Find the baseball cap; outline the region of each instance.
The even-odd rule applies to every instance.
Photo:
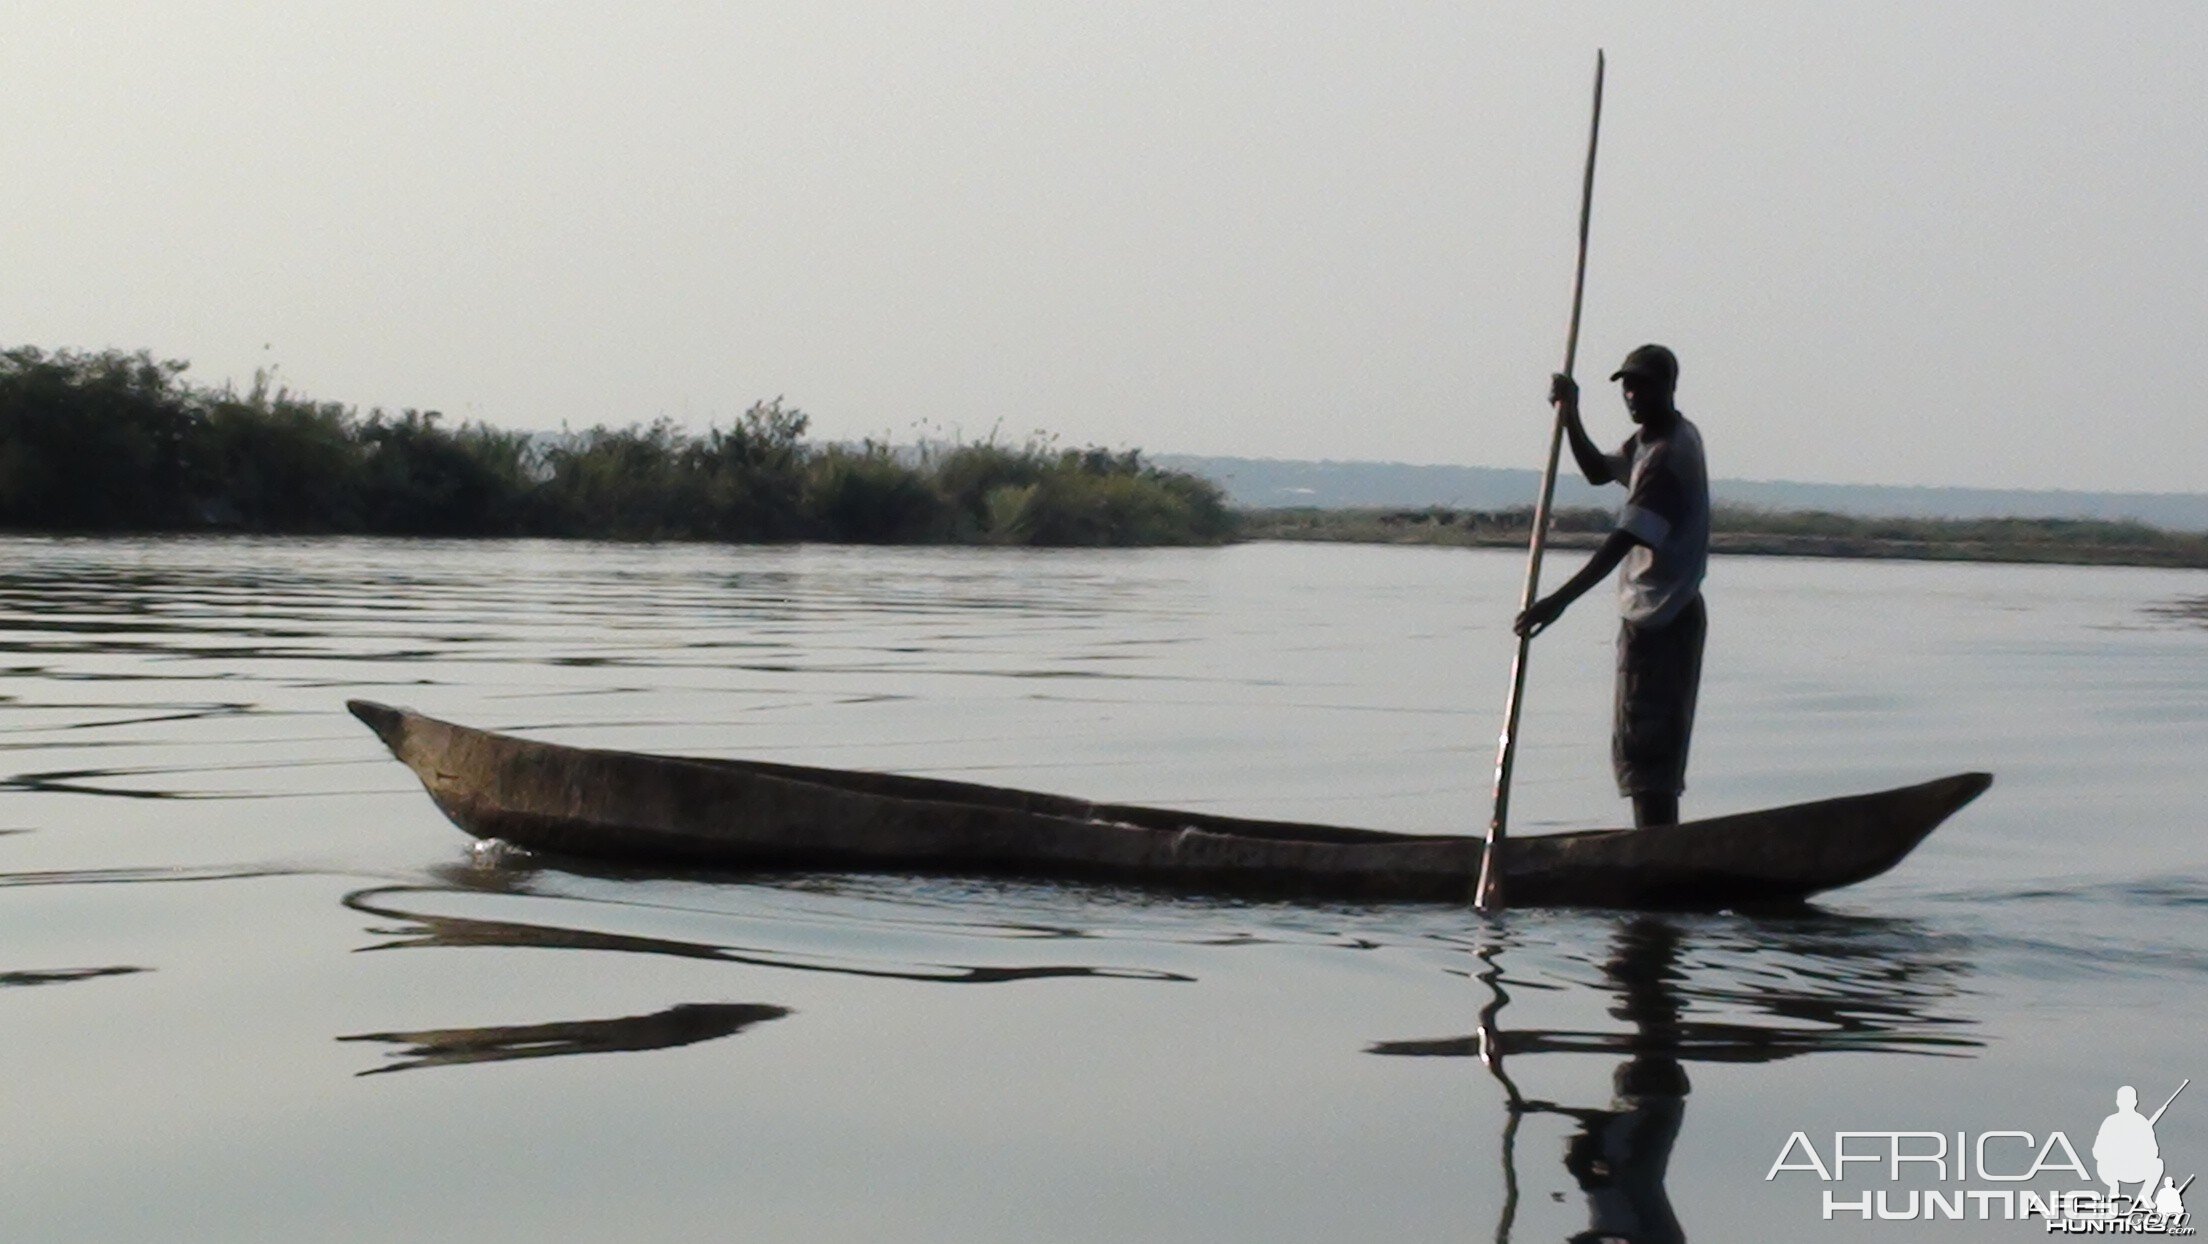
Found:
[[[1676,385],[1679,372],[1678,362],[1673,352],[1664,346],[1652,343],[1639,346],[1630,352],[1621,366],[1609,379],[1616,381],[1629,375],[1655,380],[1668,385]]]

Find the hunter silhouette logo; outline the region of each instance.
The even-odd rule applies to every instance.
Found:
[[[2111,1199],[2117,1196],[2123,1183],[2138,1183],[2138,1191],[2132,1199],[2135,1204],[2152,1205],[2158,1204],[2157,1185],[2164,1182],[2164,1167],[2153,1128],[2188,1083],[2189,1077],[2150,1118],[2138,1114],[2136,1089],[2128,1085],[2119,1088],[2116,1095],[2117,1110],[2102,1123],[2091,1150],[2097,1173]]]
[[[2152,1114],[2140,1113],[2137,1089],[2127,1084],[2114,1092],[2115,1111],[2103,1119],[2089,1149],[2091,1166],[2062,1131],[1993,1130],[1978,1133],[1917,1131],[1843,1131],[1833,1133],[1827,1150],[1803,1132],[1792,1132],[1765,1175],[1766,1181],[1798,1173],[1813,1174],[1822,1185],[1822,1217],[1868,1221],[1999,1220],[2037,1222],[2050,1234],[2195,1235],[2183,1198],[2194,1178],[2179,1182],[2169,1171],[2154,1129],[2190,1082],[2186,1078]]]
[[[2103,1121],[2092,1148],[2097,1176],[2106,1188],[2106,1199],[2098,1213],[2079,1214],[2074,1206],[2069,1218],[2073,1222],[2126,1223],[2139,1232],[2189,1233],[2190,1223],[2184,1208],[2183,1193],[2194,1181],[2190,1175],[2181,1186],[2167,1172],[2153,1128],[2189,1083],[2188,1077],[2150,1117],[2137,1112],[2137,1093],[2131,1085],[2121,1086],[2116,1095],[2116,1111]],[[2137,1183],[2136,1192],[2126,1198],[2122,1186]]]
[[[2141,1234],[2193,1234],[2193,1229],[2184,1208],[2183,1193],[2194,1181],[2190,1175],[2181,1186],[2167,1172],[2153,1127],[2189,1084],[2189,1077],[2149,1116],[2138,1113],[2136,1089],[2126,1084],[2115,1095],[2116,1110],[2101,1123],[2091,1150],[2096,1176],[2105,1188],[2105,1196],[2067,1198],[2059,1214],[2049,1215],[2049,1232]],[[2137,1185],[2127,1195],[2126,1186]]]

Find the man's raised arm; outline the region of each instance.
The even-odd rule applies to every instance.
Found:
[[[1550,399],[1561,415],[1574,457],[1583,475],[1592,486],[1623,481],[1628,471],[1622,456],[1604,453],[1585,432],[1580,416],[1577,385],[1569,376],[1558,373],[1553,375]]]

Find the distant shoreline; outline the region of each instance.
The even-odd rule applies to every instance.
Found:
[[[2055,538],[1987,538],[1955,533],[1891,539],[1839,531],[1820,534],[1748,530],[1714,531],[1711,551],[1718,555],[2192,569],[2208,569],[2208,537],[2163,534],[2170,542],[2142,544],[2096,539],[2082,533]],[[858,547],[957,548],[1006,547],[1004,541],[952,538],[887,542],[814,537],[740,540],[692,535],[539,534],[507,532],[288,531],[198,526],[142,529],[0,527],[0,538],[107,540],[137,538],[295,540],[355,539],[542,540],[637,544],[750,545],[779,548],[822,543]],[[1228,538],[1201,542],[1197,547],[1273,542],[1525,550],[1529,538],[1526,528],[1475,530],[1377,526],[1369,513],[1349,511],[1313,521],[1306,513],[1237,514],[1238,530]],[[1550,550],[1589,551],[1601,543],[1604,531],[1556,529],[1547,543]],[[2180,619],[2208,624],[2208,597],[2189,598],[2165,611]],[[1011,545],[1025,548],[1190,547],[1187,541],[1106,545]],[[1944,524],[1925,519],[1926,525],[1979,526],[1977,521]]]
[[[2145,523],[2169,531],[2208,534],[2208,493],[2130,492],[1966,486],[1909,486],[1717,478],[1709,482],[1717,506],[1772,512],[1812,511],[1864,518],[1942,519],[2063,518]],[[1520,468],[1421,465],[1387,462],[1236,458],[1163,453],[1153,456],[1160,465],[1201,475],[1225,488],[1229,505],[1244,511],[1419,509],[1431,506],[1485,510],[1530,507],[1540,488],[1540,471]],[[1564,508],[1615,506],[1619,493],[1585,483],[1568,465],[1556,481],[1555,505]]]
[[[1900,560],[2130,566],[2208,570],[2208,535],[2172,532],[2138,523],[2083,519],[1874,519],[1810,511],[1764,511],[1719,507],[1713,518],[1712,551],[1717,554]],[[1271,509],[1237,511],[1237,539],[1525,549],[1531,532],[1531,510],[1475,511],[1432,507],[1424,510],[1378,509]],[[1606,510],[1571,509],[1553,514],[1549,548],[1590,549],[1600,543],[1614,522]]]

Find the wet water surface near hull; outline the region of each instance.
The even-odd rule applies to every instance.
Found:
[[[1894,872],[1787,915],[1608,913],[1226,902],[1113,887],[906,876],[647,874],[576,866],[470,844],[342,707],[354,695],[563,743],[888,770],[1243,815],[1441,833],[1484,824],[1521,562],[1502,553],[1282,545],[1129,553],[365,541],[0,540],[0,1026],[19,1065],[0,1125],[8,1239],[1466,1239],[2014,1238],[2036,1222],[1826,1220],[1821,1195],[2013,1187],[1923,1165],[1831,1181],[1770,1167],[1796,1131],[1829,1154],[1834,1131],[2066,1134],[2083,1154],[2121,1084],[2156,1104],[2192,1074],[2208,1009],[2208,852],[2197,836],[2207,784],[2208,644],[2197,573],[1723,558],[1711,568],[1711,643],[1685,811],[1712,815],[1987,769],[1998,782]],[[1535,645],[1513,820],[1523,834],[1617,823],[1606,745],[1612,619],[1593,597]],[[2193,1088],[2155,1126],[2171,1175],[2208,1169],[2208,1107]]]

